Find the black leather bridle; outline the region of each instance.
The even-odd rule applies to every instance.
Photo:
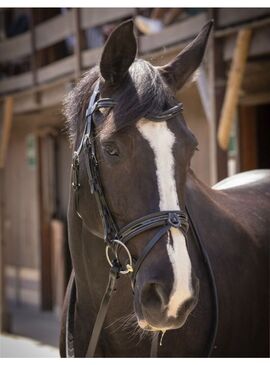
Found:
[[[95,146],[95,125],[93,116],[96,111],[102,108],[112,108],[117,104],[112,98],[99,98],[100,89],[99,80],[97,80],[94,90],[90,98],[88,107],[86,111],[86,122],[81,141],[78,148],[73,152],[72,169],[72,186],[74,190],[75,198],[75,209],[79,217],[83,219],[79,212],[79,199],[80,181],[79,176],[82,153],[83,156],[91,193],[95,196],[103,226],[106,257],[111,268],[109,274],[109,278],[106,290],[100,305],[86,354],[87,357],[93,357],[106,315],[112,294],[115,290],[116,282],[120,274],[129,274],[133,291],[136,283],[136,276],[145,259],[150,252],[163,235],[167,233],[172,227],[178,228],[186,237],[189,226],[187,214],[183,211],[179,210],[169,211],[158,211],[135,220],[120,229],[114,220],[107,203],[100,178]],[[139,258],[132,257],[126,244],[131,239],[148,230],[155,228],[159,229],[145,247]],[[70,299],[66,324],[66,357],[74,357],[74,350],[73,325],[70,314],[74,308],[75,301]],[[146,118],[157,122],[171,119],[182,110],[182,104],[178,104],[162,113],[157,116],[151,115],[146,115]],[[157,335],[152,342],[151,356],[157,356]],[[124,250],[127,255],[128,259],[124,264],[120,262],[119,255],[120,250]],[[75,281],[73,277],[71,292],[74,298],[75,292]],[[109,257],[113,254],[113,260]]]

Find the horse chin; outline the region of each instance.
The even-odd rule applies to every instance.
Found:
[[[163,327],[159,328],[153,326],[147,323],[147,321],[143,320],[138,320],[138,324],[140,328],[146,331],[155,332],[164,332],[170,329],[172,328],[167,328]]]
[[[170,323],[170,325],[165,326],[167,325],[156,326],[152,325],[145,320],[138,320],[138,323],[139,327],[145,331],[156,332],[165,332],[169,330],[178,329],[184,326],[188,317],[188,315],[180,322]]]

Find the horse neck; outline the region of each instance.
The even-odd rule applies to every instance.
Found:
[[[202,221],[209,222],[212,215],[224,214],[224,213],[220,204],[220,200],[223,198],[221,192],[213,189],[205,184],[197,178],[193,171],[191,169],[187,175],[187,179],[185,191],[185,201],[191,215],[192,219],[199,223]]]
[[[188,173],[187,178],[185,192],[185,200],[188,207],[195,212],[196,208],[200,207],[200,211],[204,211],[209,209],[209,207],[215,206],[217,209],[217,203],[216,201],[218,193],[210,187],[205,184],[200,180],[197,177],[191,169]]]

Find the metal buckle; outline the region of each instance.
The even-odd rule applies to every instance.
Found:
[[[127,274],[131,272],[133,272],[133,261],[130,253],[126,245],[122,242],[119,240],[115,239],[111,242],[114,243],[116,243],[116,250],[113,252],[115,256],[115,258],[114,260],[111,260],[109,256],[109,249],[113,250],[111,245],[107,245],[105,251],[107,260],[111,268],[112,267],[115,265],[115,260],[116,259],[120,266],[122,267],[122,266],[119,261],[117,250],[119,245],[120,246],[125,249],[126,252],[128,256],[129,263],[127,264],[126,265],[126,270],[120,270],[119,273],[122,274]]]
[[[91,142],[89,133],[85,134],[85,135],[83,139],[83,144],[85,148],[89,150],[90,148],[91,150]]]
[[[173,213],[169,213],[168,216],[168,223],[172,226],[176,228],[179,228],[181,225],[181,221],[179,217],[176,212],[175,214],[173,211]]]
[[[96,110],[97,109],[98,101],[96,101],[93,105],[87,108],[85,116],[87,118],[91,116]]]
[[[72,177],[72,186],[74,190],[75,191],[79,190],[80,186],[79,179],[79,156],[77,152],[75,152],[73,153],[72,166],[72,172],[73,170]]]

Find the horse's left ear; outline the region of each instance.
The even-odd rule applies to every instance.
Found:
[[[164,66],[159,68],[162,74],[166,79],[169,85],[175,90],[179,90],[187,81],[196,70],[199,66],[203,58],[207,43],[208,38],[213,24],[213,20],[211,20],[203,27],[198,35],[191,43],[187,45],[181,53],[172,61],[168,64]]]
[[[101,74],[105,80],[112,84],[122,81],[121,80],[127,72],[129,68],[133,62],[136,56],[137,50],[137,44],[135,36],[133,30],[133,22],[131,19],[120,24],[111,34],[106,43],[101,57],[100,66],[100,70]]]

